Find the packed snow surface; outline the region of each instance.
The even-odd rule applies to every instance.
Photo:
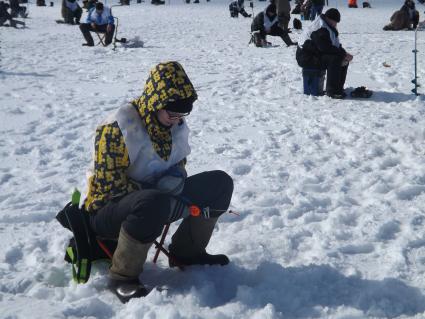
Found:
[[[287,48],[279,38],[269,38],[273,46],[263,49],[248,45],[251,18],[229,18],[228,1],[215,0],[187,5],[182,1],[172,0],[164,6],[154,6],[147,1],[127,7],[114,7],[113,12],[119,19],[118,37],[126,37],[130,42],[112,47],[82,47],[83,39],[78,27],[54,23],[60,16],[60,2],[56,1],[53,7],[37,7],[30,3],[26,29],[0,28],[0,318],[395,318],[425,318],[425,106],[423,97],[412,95],[414,31],[384,32],[382,28],[403,0],[371,0],[372,9],[347,9],[345,1],[329,0],[329,5],[341,9],[340,39],[345,48],[354,55],[346,83],[347,91],[363,84],[375,92],[372,98],[336,100],[302,95],[302,73],[295,61],[295,47]],[[64,248],[71,235],[53,217],[69,200],[74,187],[81,187],[91,158],[92,140],[95,128],[109,113],[141,94],[150,69],[159,62],[176,59],[183,65],[197,90],[199,98],[188,120],[193,151],[188,160],[188,174],[215,169],[225,170],[234,178],[235,188],[231,208],[241,215],[227,214],[221,218],[208,248],[210,253],[226,253],[232,261],[227,267],[193,267],[183,272],[170,268],[163,254],[156,265],[152,264],[153,249],[141,278],[147,285],[160,287],[145,298],[122,304],[106,288],[107,265],[95,265],[89,282],[84,285],[73,284],[70,266],[63,261]],[[425,32],[418,32],[419,82],[424,81]],[[254,2],[254,14],[264,9],[266,2]],[[300,34],[295,30],[290,36],[296,41]],[[418,4],[422,21],[425,7]]]

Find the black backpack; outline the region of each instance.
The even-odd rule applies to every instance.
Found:
[[[72,268],[72,273],[74,281],[78,283],[85,283],[89,280],[92,262],[100,260],[105,260],[110,261],[115,250],[117,242],[113,240],[98,239],[92,229],[90,228],[89,213],[78,207],[78,200],[75,200],[73,194],[73,200],[66,205],[55,217],[63,227],[71,231],[73,235],[66,248],[64,260],[71,264]]]

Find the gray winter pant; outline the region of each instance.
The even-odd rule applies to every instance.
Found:
[[[170,222],[170,196],[152,188],[133,192],[123,197],[112,200],[105,206],[96,212],[91,214],[91,227],[99,237],[114,239],[118,237],[122,225],[127,233],[133,238],[143,243],[150,243],[160,236],[164,225]],[[181,196],[200,207],[208,207],[219,211],[218,216],[228,209],[233,191],[233,179],[223,171],[207,171],[187,178]],[[211,236],[217,218],[194,217],[190,216],[183,220],[173,237],[171,248],[179,256],[193,255],[204,250]]]

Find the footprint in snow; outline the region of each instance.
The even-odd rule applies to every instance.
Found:
[[[16,246],[11,248],[6,252],[5,257],[5,262],[11,265],[15,265],[20,260],[23,258],[22,247],[18,247]]]
[[[408,185],[403,187],[402,187],[396,192],[397,196],[398,199],[403,200],[411,200],[422,193],[425,192],[425,186],[421,185]]]
[[[374,246],[371,244],[361,244],[359,245],[349,245],[339,248],[339,251],[344,254],[352,255],[359,254],[368,254],[374,251]]]
[[[400,232],[400,222],[399,222],[395,220],[388,222],[381,226],[376,236],[377,239],[383,241],[391,240],[396,238],[396,234]]]
[[[238,166],[233,169],[233,173],[237,175],[247,175],[251,170],[251,166],[243,164]]]

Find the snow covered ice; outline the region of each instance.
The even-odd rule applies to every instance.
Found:
[[[412,95],[414,32],[384,32],[382,28],[403,0],[371,0],[372,9],[347,9],[345,1],[328,0],[343,13],[339,26],[341,42],[354,56],[345,84],[348,89],[364,85],[375,92],[370,100],[333,100],[327,97],[303,96],[301,71],[295,60],[295,47],[287,48],[279,38],[268,37],[274,46],[264,49],[248,46],[251,19],[229,18],[228,1],[216,0],[187,5],[182,1],[172,0],[164,6],[153,6],[148,2],[112,9],[120,19],[119,36],[137,40],[140,45],[117,44],[116,50],[99,46],[92,48],[82,47],[83,38],[77,27],[54,23],[60,16],[60,2],[56,1],[54,7],[36,7],[31,3],[27,29],[0,28],[0,318],[350,318],[425,318],[425,98]],[[188,159],[189,175],[211,169],[223,169],[235,179],[235,190],[231,208],[239,212],[240,216],[228,214],[222,217],[208,248],[211,253],[227,253],[232,263],[225,267],[192,267],[183,272],[169,268],[163,254],[157,266],[152,263],[152,248],[142,278],[145,283],[166,288],[124,305],[106,289],[106,265],[95,266],[89,282],[83,286],[73,284],[70,266],[63,261],[64,248],[70,235],[53,217],[67,202],[74,187],[81,187],[90,161],[95,126],[109,113],[141,93],[150,68],[160,61],[177,60],[183,65],[200,95],[188,122],[191,132],[192,153]],[[418,34],[419,83],[424,80],[425,31]],[[266,6],[266,2],[254,2],[256,14]],[[423,21],[425,6],[417,4]],[[294,32],[290,35],[295,42],[300,33]]]

